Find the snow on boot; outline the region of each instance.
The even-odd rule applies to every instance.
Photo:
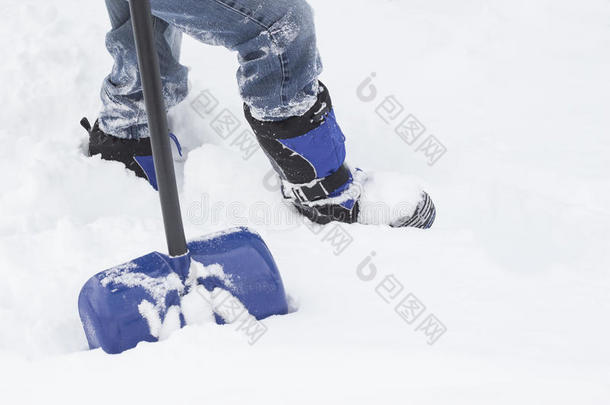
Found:
[[[413,180],[402,175],[389,173],[373,173],[369,176],[359,169],[352,171],[345,163],[345,137],[337,122],[328,90],[321,82],[318,99],[312,108],[302,116],[289,118],[279,122],[259,121],[253,117],[248,106],[244,106],[246,117],[259,142],[281,179],[284,198],[289,199],[299,212],[314,222],[324,224],[334,221],[349,223],[382,224],[398,227],[430,228],[435,220],[436,212],[431,199]]]
[[[102,160],[117,161],[123,163],[126,168],[134,172],[137,176],[148,180],[155,190],[157,189],[157,183],[151,145],[149,138],[133,139],[126,139],[120,138],[107,134],[100,129],[97,119],[92,128],[87,118],[83,118],[80,123],[89,134],[89,146],[88,148],[89,156],[101,155]],[[177,139],[173,134],[169,134],[170,138],[174,141],[180,155],[182,155],[181,147]]]

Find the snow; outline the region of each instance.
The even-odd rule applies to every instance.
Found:
[[[235,134],[224,139],[214,131],[212,121],[224,109],[241,118],[241,105],[234,77],[235,55],[185,39],[183,60],[191,69],[191,96],[171,112],[170,123],[189,155],[177,163],[186,232],[191,240],[233,226],[252,225],[273,251],[295,313],[264,320],[255,334],[238,322],[220,327],[211,322],[209,308],[195,294],[184,299],[194,324],[165,336],[176,324],[158,325],[162,343],[145,343],[117,357],[89,350],[76,308],[79,289],[94,274],[150,252],[166,250],[156,193],[147,184],[124,170],[121,165],[82,156],[86,135],[77,123],[83,114],[93,119],[99,110],[99,86],[112,65],[103,45],[107,25],[103,1],[84,5],[76,0],[3,2],[0,44],[3,49],[0,120],[0,169],[4,189],[0,197],[0,392],[5,403],[100,403],[137,401],[151,403],[378,403],[387,401],[423,404],[607,404],[610,399],[609,298],[610,187],[609,152],[610,3],[604,0],[568,1],[430,0],[312,0],[325,72],[321,79],[330,88],[339,122],[347,136],[349,162],[370,172],[401,172],[424,179],[438,210],[436,227],[429,231],[358,225],[318,227],[296,220],[268,179],[269,166],[260,150],[249,157],[235,137],[247,126],[244,119]],[[416,142],[393,131],[410,114],[426,128]],[[214,113],[203,115],[192,106],[206,89],[219,101]],[[447,150],[437,161],[420,146],[432,134]],[[437,321],[447,328],[440,338],[429,325]],[[215,212],[198,215],[204,199]]]
[[[378,172],[366,172],[366,177],[360,186],[363,192],[360,200],[360,206],[359,223],[378,225],[383,224],[395,224],[402,219],[411,217],[421,199],[422,191],[421,180],[414,178],[403,173],[386,171]]]

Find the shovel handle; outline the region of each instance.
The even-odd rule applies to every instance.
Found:
[[[169,255],[173,257],[184,255],[188,252],[180,208],[168,128],[167,115],[162,92],[162,85],[160,73],[159,60],[154,41],[152,16],[150,0],[129,0],[133,32],[137,51],[138,62],[149,128],[155,169]]]

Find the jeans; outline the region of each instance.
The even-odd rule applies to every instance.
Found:
[[[322,67],[317,49],[312,10],[305,0],[151,0],[155,40],[159,56],[165,103],[168,109],[184,100],[188,93],[188,69],[179,63],[182,34],[185,33],[206,44],[223,46],[237,52],[239,65],[237,79],[241,96],[254,117],[262,121],[278,121],[307,112],[317,100],[318,80]],[[103,107],[99,119],[100,127],[104,132],[121,138],[136,139],[149,136],[129,11],[128,0],[105,0],[113,29],[106,36],[106,46],[114,60],[112,71],[104,81],[101,93]]]

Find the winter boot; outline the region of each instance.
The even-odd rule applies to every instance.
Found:
[[[299,212],[314,222],[324,224],[334,221],[349,223],[382,224],[399,227],[431,228],[437,214],[431,199],[414,181],[404,176],[391,173],[372,173],[368,175],[359,169],[350,169],[345,163],[345,138],[337,122],[328,90],[321,82],[318,99],[314,106],[304,115],[276,122],[260,121],[253,117],[248,106],[244,106],[246,117],[275,170],[281,178],[283,196],[293,204]]]
[[[92,127],[87,118],[83,118],[80,123],[86,129],[89,134],[89,146],[88,148],[89,156],[101,155],[101,158],[105,160],[122,162],[126,168],[134,172],[139,177],[147,179],[153,188],[157,189],[157,183],[151,145],[150,138],[132,139],[123,139],[105,133],[100,129],[98,120]],[[170,133],[170,137],[174,142],[178,148],[178,152],[182,155],[181,147],[176,137]]]

